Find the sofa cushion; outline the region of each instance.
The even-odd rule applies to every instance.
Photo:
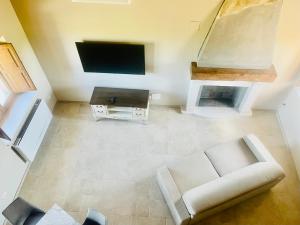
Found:
[[[220,145],[216,146],[205,151],[205,153],[217,171],[220,176],[224,176],[226,174],[230,173],[239,169],[250,165],[259,161],[257,159],[247,145],[244,140],[237,140],[239,141],[234,141]]]
[[[188,157],[178,162],[168,166],[168,168],[178,188],[182,194],[187,191],[195,187],[203,184],[213,180],[220,177],[209,160],[205,154],[201,152]]]

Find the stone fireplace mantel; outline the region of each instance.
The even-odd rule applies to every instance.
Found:
[[[192,63],[191,70],[190,69],[191,77],[186,106],[182,113],[186,113],[215,118],[222,117],[243,115],[248,116],[252,115],[252,106],[261,88],[268,83],[274,81],[276,78],[276,72],[273,66],[269,69],[230,69],[197,67],[197,63]]]

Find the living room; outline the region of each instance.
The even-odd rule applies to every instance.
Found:
[[[300,173],[299,124],[300,47],[299,14],[299,0],[217,0],[213,1],[195,0],[188,1],[98,0],[52,0],[36,1],[0,0],[0,113],[1,117],[0,168],[0,224],[126,224],[130,225],[151,224],[173,225],[186,224],[289,225],[300,224]],[[18,213],[13,206],[20,201],[36,209],[41,218],[34,222],[29,222],[29,217],[15,223]],[[106,219],[100,223],[88,223],[87,219],[96,218]],[[63,214],[70,222],[57,219]],[[58,212],[52,223],[49,218]]]

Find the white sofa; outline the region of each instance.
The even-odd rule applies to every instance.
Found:
[[[247,135],[241,139],[213,147],[203,152],[195,154],[181,161],[160,168],[157,172],[157,180],[163,195],[172,215],[176,225],[182,225],[193,224],[204,218],[236,204],[269,189],[285,177],[283,169],[274,159],[265,147],[255,135]]]

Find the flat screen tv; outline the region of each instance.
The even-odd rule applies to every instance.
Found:
[[[101,42],[76,42],[76,46],[80,57],[84,72],[99,73],[129,74],[145,75],[145,52],[144,45],[128,44],[119,43]]]

